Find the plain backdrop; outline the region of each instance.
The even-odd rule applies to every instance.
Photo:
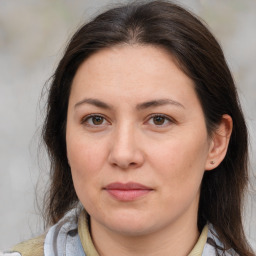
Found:
[[[43,118],[45,99],[45,94],[41,92],[44,84],[52,74],[65,47],[67,41],[75,30],[83,23],[113,4],[125,1],[87,0],[0,0],[0,7],[0,146],[0,249],[6,249],[18,242],[40,234],[44,228],[35,196],[37,192],[39,206],[47,183],[49,171],[47,158],[42,147],[38,147],[40,140],[40,130]],[[250,134],[251,174],[251,185],[246,207],[245,217],[246,233],[251,244],[256,250],[256,196],[252,188],[256,183],[254,178],[256,162],[256,69],[256,0],[183,0],[178,2],[187,7],[205,20],[222,46],[236,82],[247,121]]]

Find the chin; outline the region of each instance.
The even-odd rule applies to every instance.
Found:
[[[141,236],[149,234],[152,232],[153,232],[152,227],[144,226],[140,224],[140,225],[133,224],[132,226],[127,224],[125,225],[119,225],[112,227],[112,231],[116,233],[118,233],[124,236],[128,236],[132,237],[137,236]]]
[[[105,226],[115,232],[117,232],[123,235],[128,236],[138,236],[147,234],[153,231],[153,226],[154,221],[151,220],[153,219],[145,216],[141,216],[137,213],[136,215],[128,214],[123,213],[122,215],[115,215],[110,218],[106,221]]]

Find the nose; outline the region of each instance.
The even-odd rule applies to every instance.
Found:
[[[117,128],[113,135],[108,159],[109,163],[113,166],[119,167],[121,169],[137,168],[143,165],[144,161],[144,155],[142,150],[141,147],[140,149],[138,132],[133,127],[126,125],[127,126]]]

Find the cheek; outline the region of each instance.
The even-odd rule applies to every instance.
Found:
[[[68,141],[67,142],[67,152],[73,180],[75,189],[80,201],[90,200],[90,199],[94,194],[94,188],[99,187],[101,179],[101,172],[102,168],[101,168],[104,163],[105,158],[104,153],[102,146],[100,147],[99,143],[91,143],[87,140],[86,141],[73,139]]]
[[[164,145],[153,147],[151,147],[151,151],[149,154],[155,157],[151,158],[151,163],[157,171],[159,179],[161,179],[162,183],[166,185],[162,187],[165,189],[167,194],[171,194],[169,193],[180,195],[178,198],[183,194],[196,193],[199,189],[202,178],[204,171],[205,162],[207,158],[207,140],[203,138],[200,142],[198,135],[197,137],[192,136],[188,136],[181,139],[166,141]]]
[[[73,138],[67,139],[67,153],[70,165],[71,165],[71,169],[72,169],[76,172],[78,172],[78,175],[85,176],[92,174],[96,174],[99,169],[99,167],[103,162],[105,158],[105,152],[104,143],[95,141],[94,140],[92,144],[90,141],[90,138],[84,138],[81,136],[78,138]]]

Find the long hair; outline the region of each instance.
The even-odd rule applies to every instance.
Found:
[[[202,182],[198,213],[198,229],[202,230],[203,226],[208,222],[212,223],[225,246],[224,250],[231,247],[240,255],[253,255],[246,240],[242,224],[242,206],[244,194],[248,180],[248,145],[247,131],[233,79],[219,44],[200,19],[183,8],[175,4],[165,1],[150,1],[145,2],[137,1],[137,3],[128,4],[108,10],[80,28],[72,37],[58,66],[52,78],[50,85],[46,117],[43,130],[43,136],[51,161],[51,183],[45,202],[45,213],[48,224],[54,224],[69,210],[77,206],[78,200],[73,184],[66,153],[65,135],[68,101],[73,78],[80,64],[94,53],[102,49],[121,44],[155,45],[165,49],[176,59],[177,64],[184,73],[194,81],[195,89],[203,109],[208,133],[210,136],[214,131],[225,113],[233,118],[233,129],[226,157],[216,169],[205,172]]]

